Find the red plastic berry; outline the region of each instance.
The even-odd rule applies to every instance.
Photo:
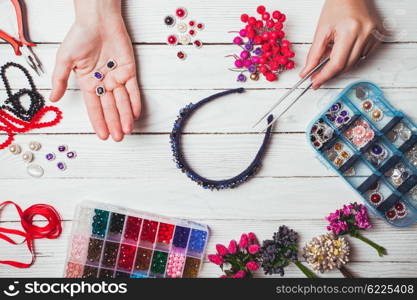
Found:
[[[296,55],[295,54],[293,51],[289,50],[287,52],[286,50],[286,55],[288,58],[292,58]]]
[[[280,30],[283,28],[283,24],[281,22],[277,22],[276,24],[275,22],[275,29],[279,31]]]
[[[278,20],[281,16],[281,12],[280,12],[276,10],[277,11],[273,11],[272,16],[274,19]]]
[[[266,31],[264,32],[263,32],[261,36],[264,41],[269,40],[270,36],[270,33]]]
[[[271,72],[270,72],[265,75],[267,80],[271,82],[277,80],[277,75]]]
[[[279,69],[279,65],[275,62],[273,61],[272,60],[269,64],[271,70],[273,71],[277,71]]]
[[[278,62],[280,63],[278,64],[285,65],[286,65],[288,61],[288,59],[286,57],[282,56],[280,56]]]
[[[242,14],[241,17],[241,21],[244,23],[248,22],[249,16],[246,14]]]
[[[275,26],[275,22],[272,20],[268,20],[266,23],[266,27],[271,29],[272,28]]]
[[[278,39],[282,39],[285,35],[285,32],[281,30],[282,31],[278,31]]]
[[[267,59],[263,56],[261,56],[259,62],[260,60],[260,64],[264,64],[267,63]]]
[[[250,39],[253,39],[255,36],[255,32],[253,31],[251,31],[247,33],[247,37]]]
[[[248,19],[248,24],[252,26],[254,26],[255,25],[257,20],[255,19],[257,18],[251,17]]]
[[[280,18],[279,19],[280,22],[285,22],[286,18],[286,15],[285,14],[281,14]]]
[[[255,25],[255,28],[258,29],[262,29],[264,27],[264,23],[260,20],[258,20]]]
[[[270,33],[270,37],[274,39],[278,39],[278,32],[276,31],[271,31]]]
[[[262,18],[265,22],[266,21],[270,19],[270,14],[267,12],[266,12],[262,14]]]
[[[271,51],[268,51],[264,53],[264,57],[267,59],[271,58],[273,54]]]
[[[291,44],[288,40],[283,40],[281,43],[281,45],[282,47],[289,48]]]
[[[267,66],[266,66],[263,64],[261,64],[261,66],[259,68],[260,73],[264,74],[269,71]]]
[[[255,36],[254,40],[254,44],[258,45],[262,43],[262,38],[259,36]]]
[[[262,44],[261,49],[265,52],[270,50],[271,48],[270,44]]]
[[[288,69],[289,70],[294,68],[295,66],[294,61],[288,61],[286,65],[285,64],[286,69]]]
[[[257,11],[259,14],[263,14],[266,10],[265,6],[261,5],[257,7]]]

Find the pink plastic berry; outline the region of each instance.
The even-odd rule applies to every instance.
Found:
[[[243,41],[241,37],[238,36],[234,38],[233,43],[237,45],[242,45],[243,43]]]
[[[235,66],[238,68],[242,68],[243,66],[243,61],[241,60],[235,60]]]
[[[240,53],[240,57],[243,59],[247,59],[250,55],[248,51],[243,51]]]

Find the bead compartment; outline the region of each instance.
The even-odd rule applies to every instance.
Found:
[[[186,220],[168,218],[147,213],[122,208],[102,203],[88,201],[81,203],[77,208],[64,273],[65,278],[114,278],[123,277],[140,278],[163,277],[175,278],[188,277],[197,277],[205,252],[209,235],[207,226]]]
[[[307,136],[318,157],[327,167],[332,169],[360,194],[371,213],[385,220],[394,226],[402,227],[409,226],[417,221],[417,127],[404,113],[395,109],[385,98],[381,89],[371,82],[355,82],[343,90],[329,106],[312,122],[307,131]],[[352,156],[339,167],[334,162],[340,152],[335,151],[334,146],[340,140],[353,149]],[[321,122],[334,128],[333,137],[318,144],[316,136],[312,135],[312,130],[317,130],[317,125]],[[368,140],[361,143],[356,139],[354,144],[353,138],[363,137],[363,128],[354,128],[358,121],[367,123],[374,133],[369,133]],[[350,124],[339,124],[335,122],[337,115],[343,108],[352,113]],[[376,205],[371,203],[370,198],[372,191],[364,190],[375,183],[379,183],[379,190],[372,192],[381,194],[380,200]],[[406,165],[404,178],[398,179],[401,174],[394,172],[395,181],[391,176],[387,176],[400,161]],[[392,218],[392,212],[400,202],[404,205],[404,212],[396,213]],[[372,113],[376,108],[382,112],[381,119],[372,118]],[[403,134],[404,139],[399,138],[399,131],[405,127]],[[371,103],[372,107],[362,107],[367,102]],[[379,157],[376,161],[373,156]],[[376,195],[374,201],[379,199]]]

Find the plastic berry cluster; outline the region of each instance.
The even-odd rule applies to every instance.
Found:
[[[233,44],[238,45],[242,50],[239,55],[235,54],[227,56],[235,58],[234,67],[229,70],[241,73],[237,76],[237,81],[244,82],[247,80],[246,72],[250,72],[250,79],[255,81],[259,79],[260,73],[270,82],[278,80],[278,75],[287,70],[293,69],[295,65],[291,59],[295,57],[295,53],[291,49],[291,43],[285,39],[285,32],[282,30],[286,19],[286,15],[277,10],[273,11],[271,15],[263,5],[257,7],[257,13],[261,16],[260,19],[246,14],[241,14],[241,21],[246,24],[244,28],[239,31],[239,35],[233,38]]]
[[[183,45],[187,45],[192,44],[197,48],[202,48],[203,44],[201,40],[196,38],[197,32],[204,29],[204,24],[191,19],[187,22],[184,20],[187,18],[188,14],[187,10],[182,7],[175,9],[175,15],[169,15],[164,18],[164,24],[171,28],[175,28],[179,34],[171,34],[168,36],[166,41],[168,45],[175,46],[179,44]],[[177,51],[177,57],[182,60],[186,59],[186,53],[183,51]]]

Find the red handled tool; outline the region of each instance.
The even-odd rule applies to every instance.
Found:
[[[2,39],[11,45],[16,55],[19,56],[23,54],[28,64],[39,76],[44,73],[41,62],[38,58],[34,53],[32,49],[37,44],[31,43],[27,37],[27,22],[24,4],[21,0],[11,0],[12,3],[15,9],[18,27],[18,39],[16,39],[0,29],[0,39]]]

